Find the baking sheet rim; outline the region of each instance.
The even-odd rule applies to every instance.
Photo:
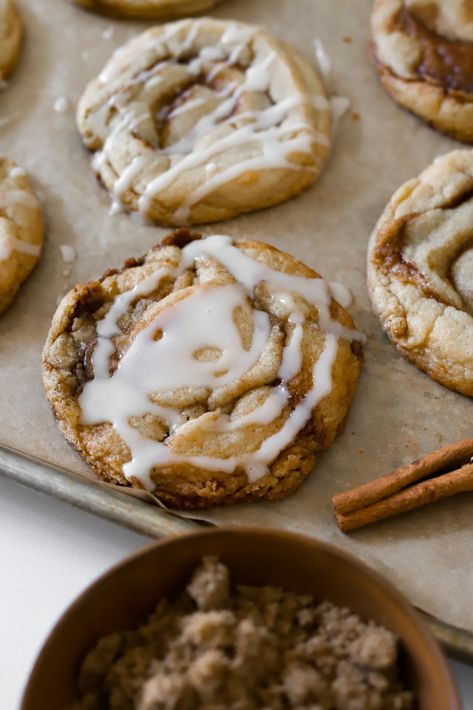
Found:
[[[55,466],[17,450],[0,444],[0,473],[21,484],[60,499],[91,513],[146,535],[157,538],[166,535],[176,535],[198,529],[204,522],[193,519],[184,518],[165,511],[150,503],[132,497],[112,488]],[[449,624],[418,609],[434,636],[448,654],[473,666],[473,633]]]

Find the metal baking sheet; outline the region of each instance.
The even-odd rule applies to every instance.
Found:
[[[22,290],[14,306],[0,319],[0,470],[10,477],[152,536],[176,534],[202,524],[257,524],[287,527],[341,545],[387,575],[417,605],[439,621],[432,622],[435,633],[452,651],[472,659],[473,613],[471,607],[473,497],[464,495],[345,537],[336,529],[329,499],[334,493],[375,477],[436,447],[471,435],[471,401],[441,387],[400,358],[385,339],[370,309],[365,284],[365,259],[368,236],[391,193],[404,181],[419,172],[437,156],[459,145],[435,133],[393,104],[379,87],[368,57],[368,22],[371,0],[225,0],[213,14],[262,24],[293,45],[314,63],[313,39],[321,38],[333,64],[332,90],[351,99],[351,108],[340,124],[326,170],[316,185],[298,198],[270,210],[249,215],[203,230],[260,239],[292,252],[330,279],[343,282],[352,290],[355,300],[351,311],[359,327],[367,333],[366,364],[346,429],[329,452],[319,456],[316,470],[299,492],[285,501],[219,509],[189,519],[176,516],[114,488],[94,482],[90,472],[59,434],[41,390],[40,353],[57,301],[73,284],[93,278],[109,267],[119,266],[127,256],[140,255],[161,238],[165,231],[139,223],[125,214],[109,216],[109,198],[92,177],[88,154],[83,150],[75,126],[74,109],[87,81],[98,73],[113,50],[149,24],[104,18],[80,10],[64,0],[19,0],[27,34],[20,64],[7,89],[0,94],[0,152],[10,156],[27,169],[44,204],[48,228],[46,248],[41,264]],[[78,256],[72,264],[63,263],[60,245],[73,246]],[[64,112],[54,110],[58,98]]]
[[[195,518],[184,518],[169,511],[161,510],[151,503],[126,495],[116,487],[88,480],[65,469],[50,465],[39,459],[27,456],[16,450],[0,446],[0,473],[5,475],[22,484],[44,493],[55,496],[68,503],[140,533],[158,538],[167,535],[176,535],[194,531],[210,524],[206,520]],[[473,634],[448,624],[418,609],[434,635],[449,655],[465,662],[473,664]]]

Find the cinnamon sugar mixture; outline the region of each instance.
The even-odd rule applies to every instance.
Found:
[[[348,609],[337,607],[328,602],[318,603],[312,596],[296,594],[269,587],[262,588],[239,586],[231,590],[228,569],[215,558],[207,557],[196,571],[184,594],[173,604],[163,600],[139,630],[113,634],[101,639],[84,660],[79,677],[80,699],[69,710],[195,710],[240,710],[297,708],[302,710],[403,710],[414,707],[413,695],[399,680],[397,639],[390,631],[371,622],[364,622]]]

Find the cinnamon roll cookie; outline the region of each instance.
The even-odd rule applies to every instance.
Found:
[[[371,238],[368,253],[368,282],[372,303],[389,338],[402,355],[443,385],[468,396],[473,395],[473,151],[466,150],[453,152],[439,158],[418,177],[406,183],[395,193],[380,219]]]
[[[178,230],[140,259],[127,261],[122,271],[109,271],[99,280],[78,286],[63,299],[54,317],[43,355],[45,391],[63,434],[105,481],[152,490],[166,503],[179,508],[193,508],[261,498],[278,499],[296,489],[313,468],[316,451],[329,447],[342,427],[354,393],[362,362],[362,335],[354,330],[351,318],[331,296],[328,284],[308,267],[265,243],[232,241],[230,237],[213,236],[202,239],[186,230]]]
[[[125,17],[145,18],[161,20],[166,20],[175,19],[205,12],[211,9],[223,0],[74,0],[78,5],[94,11]]]
[[[10,75],[15,67],[18,57],[21,43],[22,29],[21,20],[12,0],[0,0],[0,82],[6,80]]]
[[[473,142],[473,3],[462,0],[375,0],[372,13],[372,34],[377,70],[383,86],[399,104],[424,119],[437,129],[453,137],[466,142]]]
[[[115,206],[134,211],[165,225],[195,224],[220,220],[287,200],[311,184],[318,176],[330,146],[330,118],[329,105],[317,76],[305,61],[262,29],[236,22],[205,20],[187,20],[150,29],[116,51],[98,78],[89,84],[78,106],[78,125],[85,146],[95,153],[93,164],[96,174],[111,194]]]
[[[11,160],[0,158],[0,312],[4,311],[13,300],[21,284],[31,272],[39,260],[43,241],[44,231],[41,208],[39,202],[33,193],[26,173]]]

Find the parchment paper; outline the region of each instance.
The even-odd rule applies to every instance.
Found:
[[[401,358],[388,343],[370,309],[365,283],[365,256],[368,237],[388,198],[403,181],[417,174],[438,155],[458,145],[443,138],[393,104],[380,87],[367,57],[369,0],[227,0],[213,14],[263,24],[314,61],[313,39],[321,38],[333,62],[333,83],[338,93],[350,97],[352,108],[340,125],[331,157],[322,178],[301,197],[278,207],[205,229],[209,233],[227,233],[266,241],[291,252],[321,272],[327,279],[344,282],[352,291],[356,300],[351,310],[359,327],[367,334],[366,363],[346,429],[330,451],[319,456],[315,471],[299,492],[283,502],[212,510],[206,517],[218,523],[257,524],[300,530],[350,550],[392,579],[414,603],[443,620],[473,631],[473,540],[472,536],[473,496],[463,495],[344,537],[338,530],[331,512],[330,495],[373,478],[432,449],[472,434],[472,401],[439,386]],[[120,265],[126,257],[144,253],[165,231],[144,225],[124,214],[109,217],[109,197],[95,181],[75,128],[74,107],[87,81],[98,73],[111,51],[147,25],[143,23],[114,21],[81,11],[64,0],[19,0],[27,35],[20,64],[7,89],[0,94],[0,152],[13,158],[29,171],[45,206],[48,229],[44,258],[13,306],[0,320],[0,441],[85,475],[91,475],[59,433],[42,392],[40,364],[41,351],[57,301],[74,284],[100,275],[106,268]],[[68,274],[58,245],[73,245],[79,254]],[[54,112],[56,98],[65,96],[70,106],[65,113]]]

